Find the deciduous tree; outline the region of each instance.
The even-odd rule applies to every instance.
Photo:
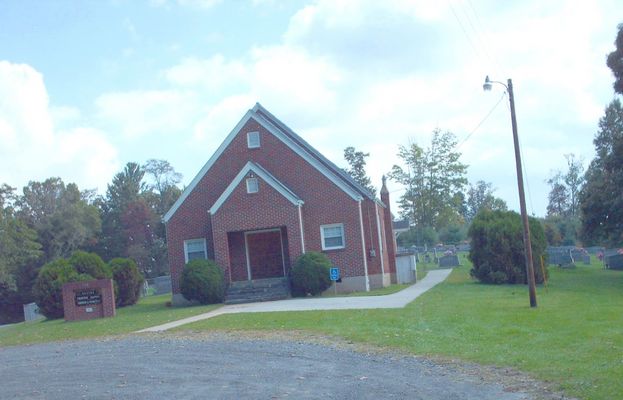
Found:
[[[453,133],[435,130],[429,147],[426,150],[414,143],[408,146],[400,146],[398,156],[403,161],[403,166],[394,165],[390,174],[390,178],[402,184],[406,189],[399,201],[400,213],[418,227],[432,227],[439,230],[452,223],[461,221],[460,206],[456,200],[457,194],[462,193],[467,182],[465,175],[468,166],[460,162],[460,154],[456,149],[457,142]]]
[[[494,189],[491,183],[480,180],[474,184],[470,184],[467,194],[466,209],[466,218],[469,222],[477,215],[480,210],[499,211],[506,211],[507,207],[506,203],[503,199],[499,198],[494,195]]]

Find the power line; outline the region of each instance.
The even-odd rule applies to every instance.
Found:
[[[464,3],[460,2],[459,5],[464,14],[469,25],[471,27],[477,42],[479,43],[487,59],[493,64],[497,64],[493,58],[490,54],[488,50],[486,41],[480,36],[482,36],[472,21],[472,19],[464,6]],[[472,9],[473,12],[473,6]]]
[[[506,91],[505,91],[500,98],[485,116],[469,134],[457,145],[457,149],[461,147],[480,127],[492,114],[501,102],[506,96]]]
[[[474,43],[468,34],[458,16],[450,0],[448,3],[454,16],[460,27],[464,35],[470,44],[470,45],[476,54],[477,57],[481,57],[480,56],[479,52]]]
[[[482,35],[484,38],[483,42],[485,45],[485,50],[488,46],[487,44],[492,42],[491,37],[488,30],[481,21],[478,13],[476,9],[470,0],[466,0],[475,18],[476,23],[481,29]],[[494,66],[497,70],[497,72],[501,72],[500,64],[499,64],[498,60],[492,52],[493,56],[490,60],[493,62]]]

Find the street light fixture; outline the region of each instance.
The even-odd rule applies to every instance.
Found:
[[[497,81],[491,81],[487,75],[483,87],[483,91],[490,91],[494,82],[505,87],[509,95],[514,146],[516,165],[518,187],[521,213],[523,224],[523,228],[524,250],[527,276],[529,286],[530,306],[537,307],[535,281],[532,251],[530,236],[529,222],[526,207],[522,171],[522,167],[517,128],[512,80],[508,78],[507,84]]]

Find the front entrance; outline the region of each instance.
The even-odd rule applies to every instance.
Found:
[[[286,269],[284,253],[284,243],[282,230],[278,228],[274,229],[246,232],[244,233],[246,254],[248,280],[282,277],[286,275]]]

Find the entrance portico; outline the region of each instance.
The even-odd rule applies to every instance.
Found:
[[[273,228],[240,232],[228,232],[228,237],[231,277],[232,282],[250,280],[285,277],[290,269],[290,261],[286,227]]]
[[[212,222],[212,235],[214,239],[214,258],[218,265],[224,268],[228,283],[271,278],[282,278],[288,276],[291,261],[303,253],[303,226],[301,209],[304,204],[295,194],[257,164],[248,163],[221,196],[210,210]],[[264,204],[263,209],[258,209],[258,204]],[[252,186],[248,185],[252,179]]]

